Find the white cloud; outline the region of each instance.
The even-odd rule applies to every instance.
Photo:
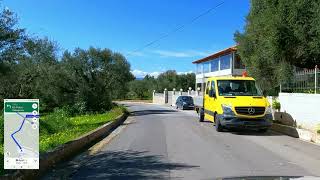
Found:
[[[189,57],[193,57],[206,56],[210,54],[211,53],[205,52],[192,50],[182,51],[176,51],[160,50],[154,50],[150,52],[153,52],[151,53],[157,54],[163,57],[173,57],[180,58]]]
[[[154,50],[150,50],[139,52],[125,51],[125,55],[127,56],[144,57],[152,57],[157,56],[164,57],[183,58],[194,58],[207,56],[213,53],[210,51],[204,51],[190,50],[178,51],[164,50],[160,49],[156,49]]]
[[[158,77],[161,72],[147,72],[135,69],[136,70],[132,70],[131,73],[137,78],[143,78],[147,75],[154,76],[154,77]]]
[[[155,77],[156,78],[163,72],[153,72],[149,73],[149,75]]]
[[[193,71],[188,71],[184,72],[177,72],[178,75],[184,74],[193,73]]]
[[[136,70],[132,70],[131,73],[137,78],[143,78],[147,75],[153,76],[153,77],[157,78],[162,72],[163,71],[159,72],[158,71],[152,72],[147,72],[135,69]],[[178,72],[176,73],[180,75],[183,74],[194,73],[192,72],[194,71],[187,71],[183,72]]]
[[[146,56],[146,54],[142,52],[125,52],[126,57],[127,56],[131,56],[142,57]]]

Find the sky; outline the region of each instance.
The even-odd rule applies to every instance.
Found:
[[[100,48],[109,48],[115,52],[119,52],[123,54],[131,64],[131,71],[135,76],[140,78],[148,74],[156,76],[160,73],[169,70],[175,70],[179,73],[195,72],[195,66],[192,61],[199,59],[218,51],[229,47],[235,44],[234,39],[234,32],[238,30],[242,31],[245,24],[245,18],[249,11],[249,0],[161,0],[66,0],[41,0],[2,0],[2,8],[8,8],[16,13],[19,19],[19,27],[26,28],[27,32],[33,36],[46,37],[58,43],[61,53],[65,50],[73,50],[78,47],[86,49],[90,46]],[[190,24],[192,19],[221,3],[223,4]],[[169,36],[145,48],[141,48],[147,44],[163,36],[169,32]],[[185,26],[178,31],[170,33],[179,26]]]

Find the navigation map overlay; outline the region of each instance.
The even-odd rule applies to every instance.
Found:
[[[39,169],[39,104],[39,99],[5,99],[4,102],[4,169]]]

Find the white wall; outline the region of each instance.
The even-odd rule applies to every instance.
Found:
[[[315,129],[320,123],[320,94],[314,94],[294,93],[279,93],[279,101],[281,105],[281,112],[286,112],[292,116],[294,120],[296,120],[297,124],[309,129]]]
[[[245,70],[246,72],[246,69],[233,69],[233,75],[237,75],[241,76],[242,75]]]
[[[165,104],[165,98],[164,93],[154,93],[153,96],[153,103],[158,104]]]

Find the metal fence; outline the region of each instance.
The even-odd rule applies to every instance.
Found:
[[[318,68],[317,67],[314,69],[310,69],[306,70],[298,71],[294,73],[294,76],[291,82],[283,83],[281,85],[280,91],[282,92],[286,92],[305,93],[320,93],[320,72]]]

